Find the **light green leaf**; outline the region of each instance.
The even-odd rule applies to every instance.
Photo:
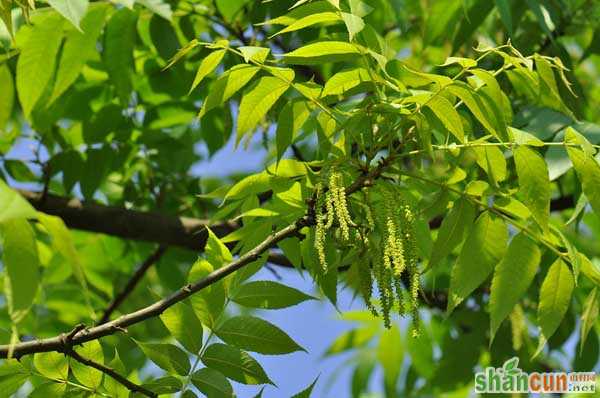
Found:
[[[169,308],[160,315],[162,322],[174,338],[182,344],[182,346],[192,353],[198,353],[202,346],[203,327],[200,321],[196,316],[192,307],[183,301]]]
[[[16,73],[16,83],[19,99],[25,116],[28,117],[45,90],[53,75],[57,54],[63,38],[63,28],[64,20],[58,14],[48,13],[35,19],[21,46],[21,51],[18,59]]]
[[[93,389],[97,389],[102,383],[103,374],[101,371],[81,363],[71,358],[69,362],[71,370],[76,379],[82,384]],[[84,358],[89,359],[101,364],[104,364],[104,357],[102,348],[100,344],[97,340],[92,340],[85,343],[81,346],[74,347],[74,350]]]
[[[304,351],[304,349],[293,340],[284,332],[274,325],[262,319],[250,316],[237,316],[228,319],[215,330],[215,334],[225,342],[241,349],[270,355],[285,354],[297,351]]]
[[[537,317],[541,332],[540,340],[544,342],[554,334],[566,313],[569,307],[574,286],[574,280],[573,275],[569,268],[562,259],[558,258],[551,266],[541,286]],[[544,344],[540,344],[541,349]]]
[[[185,352],[175,345],[158,343],[144,343],[136,341],[137,345],[141,348],[145,355],[157,365],[168,372],[173,372],[185,377],[190,372],[190,365],[188,356]]]
[[[306,45],[291,52],[284,54],[284,61],[290,64],[307,65],[344,61],[354,59],[361,54],[357,46],[346,42],[334,41],[323,41]]]
[[[223,49],[212,52],[202,60],[199,66],[193,82],[188,94],[192,92],[204,78],[214,71],[220,63],[225,55],[227,50]]]
[[[364,327],[360,327],[346,331],[340,334],[326,350],[325,355],[330,356],[342,353],[343,352],[365,346],[370,342],[378,331],[378,328],[368,325]]]
[[[37,219],[37,213],[34,208],[30,205],[28,201],[15,191],[10,188],[4,181],[0,180],[0,224],[10,220],[23,218],[30,219]]]
[[[171,7],[169,3],[163,0],[136,0],[136,2],[143,5],[156,14],[160,16],[169,21],[171,21],[172,17],[172,12]]]
[[[541,259],[541,253],[536,243],[524,233],[520,233],[513,238],[502,261],[496,266],[492,282],[490,298],[491,333],[491,337],[490,341],[492,341],[501,323],[508,315],[524,294],[533,280]]]
[[[299,20],[311,15],[329,12],[335,13],[336,9],[328,1],[313,1],[307,4],[300,6],[301,4],[306,2],[301,0],[291,7],[290,6],[291,12],[259,24],[260,25],[270,24],[271,25],[283,25],[288,26],[293,24]]]
[[[53,89],[49,103],[53,102],[71,86],[76,80],[87,61],[97,54],[97,40],[104,26],[105,18],[107,7],[103,5],[94,5],[81,22],[81,26],[82,32],[72,29],[67,31],[65,41],[63,46]],[[68,2],[70,0],[62,0]]]
[[[258,66],[244,64],[240,65],[237,65],[219,77],[211,87],[207,96],[202,106],[199,116],[201,117],[212,109],[219,106],[229,99],[252,79],[260,69]]]
[[[245,384],[273,384],[259,363],[247,353],[229,345],[221,344],[212,344],[206,349],[201,358],[203,363],[210,368],[218,371],[227,377],[238,382]]]
[[[104,43],[103,60],[109,75],[116,89],[116,92],[122,104],[124,105],[128,104],[132,89],[131,74],[134,65],[133,52],[136,36],[136,14],[127,8],[121,8],[114,13],[108,22],[105,30],[104,39]]]
[[[589,294],[584,304],[583,310],[581,318],[580,337],[580,353],[584,346],[588,335],[594,325],[597,321],[600,310],[600,290],[596,287],[589,293]]]
[[[289,307],[314,298],[298,290],[273,281],[252,281],[244,284],[238,287],[231,297],[232,301],[244,306],[252,308],[271,309],[277,309]]]
[[[469,227],[470,229],[476,211],[470,201],[462,199],[455,202],[453,207],[446,217],[444,217],[435,242],[433,246],[431,257],[426,268],[429,269],[438,264],[442,259],[446,258],[457,245],[462,241],[464,234]]]
[[[576,171],[584,192],[596,214],[600,215],[600,165],[593,155],[593,151],[590,147],[589,142],[580,134],[570,127],[566,130],[565,139],[565,144],[568,144],[567,151],[570,158]],[[582,149],[572,146],[574,144],[580,145]]]
[[[8,307],[12,322],[17,325],[26,315],[34,301],[39,285],[39,260],[34,231],[28,221],[24,219],[13,219],[1,223],[1,230],[3,238],[3,254],[2,261],[5,268],[4,281],[4,286]]]
[[[333,23],[342,21],[337,13],[328,11],[317,13],[306,15],[306,16],[296,20],[285,28],[281,30],[272,36],[271,37],[285,33],[295,31],[314,25],[324,23]]]
[[[246,92],[241,100],[237,122],[237,133],[236,144],[239,143],[244,134],[255,129],[258,124],[268,111],[285,92],[288,88],[289,84],[276,77],[270,76],[265,76],[258,79],[255,85]]]
[[[346,27],[349,34],[349,41],[353,41],[354,37],[359,33],[365,28],[365,24],[362,18],[356,15],[350,13],[342,12],[341,14]]]
[[[310,115],[310,108],[308,102],[300,99],[297,99],[286,103],[286,104],[280,112],[277,124],[276,136],[277,158],[279,160],[290,145],[292,144],[297,133],[302,127]]]
[[[371,78],[367,69],[360,67],[338,72],[328,79],[321,94],[321,98],[330,95],[341,95],[353,88],[364,82],[372,82]]]
[[[14,103],[14,83],[12,75],[9,67],[8,67],[6,63],[0,65],[0,87],[3,87],[2,95],[0,95],[0,133],[4,131],[6,125],[11,115]]]
[[[452,270],[449,291],[448,309],[449,313],[488,278],[494,267],[500,260],[505,253],[508,239],[508,228],[502,219],[488,212],[484,212],[479,216],[465,241],[460,254]]]
[[[204,368],[192,373],[191,380],[195,387],[209,398],[234,398],[235,396],[232,386],[223,374],[215,370],[208,368]]]
[[[477,66],[477,61],[469,58],[457,57],[448,57],[445,61],[441,66],[447,66],[455,64],[457,64],[466,69],[473,68]]]
[[[33,362],[35,367],[39,373],[48,378],[63,380],[68,380],[68,374],[69,366],[67,358],[64,354],[56,352],[49,352],[45,353],[35,353]]]
[[[223,310],[225,305],[226,295],[223,282],[218,282],[206,287],[196,294],[192,295],[189,300],[197,317],[201,320],[202,324],[210,328],[214,327],[216,320]],[[209,275],[216,268],[207,261],[202,259],[195,262],[190,271],[188,278],[189,283],[195,282]]]
[[[591,261],[585,255],[581,253],[577,253],[581,267],[580,271],[598,287],[600,287],[600,268]]]
[[[59,13],[72,23],[75,27],[81,31],[80,22],[87,10],[89,5],[89,0],[47,0],[51,7],[55,9]]]
[[[265,47],[249,46],[242,46],[237,48],[242,54],[246,63],[250,62],[251,60],[255,61],[259,63],[264,63],[266,60],[270,52],[270,49]]]
[[[403,343],[399,328],[395,324],[389,329],[384,330],[380,338],[377,353],[377,359],[383,368],[384,376],[384,382],[386,391],[395,392],[398,379],[403,361],[404,351]]]
[[[205,249],[205,255],[207,260],[214,268],[218,268],[232,261],[232,255],[228,248],[224,244],[212,231],[211,229],[207,227],[207,231],[208,235],[206,244]]]
[[[522,196],[523,203],[529,208],[534,218],[543,230],[547,231],[550,208],[551,185],[550,184],[547,165],[542,156],[533,150],[525,146],[518,146],[513,152],[519,183],[519,190]]]

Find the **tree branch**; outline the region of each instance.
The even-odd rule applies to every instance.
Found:
[[[69,339],[64,339],[64,334],[49,338],[0,346],[0,358],[7,358],[10,352],[16,358],[35,353],[56,351],[63,352],[73,345],[81,344],[123,331],[128,327],[161,314],[170,307],[218,281],[247,265],[255,261],[265,252],[286,238],[297,235],[303,227],[314,224],[314,198],[309,201],[306,215],[300,218],[293,223],[271,235],[251,250],[230,263],[212,272],[204,278],[182,287],[167,297],[141,309],[131,313],[123,315],[115,320],[94,327],[83,329],[79,326],[74,329],[68,334]],[[369,185],[380,176],[384,168],[390,164],[395,156],[391,155],[387,159],[382,159],[372,171],[358,177],[355,182],[345,189],[347,196]]]
[[[86,366],[94,368],[109,376],[127,388],[132,392],[136,392],[152,398],[157,397],[159,395],[139,385],[132,382],[111,368],[87,358],[84,357],[79,354],[70,347],[69,347],[64,350],[65,355],[70,357]]]
[[[109,321],[111,315],[133,291],[148,269],[161,258],[168,248],[161,245],[142,263],[128,281],[123,289],[115,297],[106,309],[102,316],[97,324],[103,324]]]

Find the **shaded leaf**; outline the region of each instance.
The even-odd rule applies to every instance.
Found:
[[[247,353],[229,345],[221,344],[211,344],[205,351],[202,356],[202,362],[208,367],[218,371],[229,378],[244,384],[273,384],[259,363]]]

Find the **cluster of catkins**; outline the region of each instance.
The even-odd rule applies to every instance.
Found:
[[[390,314],[393,308],[397,306],[400,316],[411,314],[413,323],[413,335],[418,334],[419,315],[418,310],[419,281],[414,224],[414,215],[410,206],[403,201],[400,192],[396,187],[383,185],[363,190],[365,200],[358,203],[362,208],[366,226],[356,225],[351,219],[342,177],[339,172],[331,171],[328,180],[328,189],[325,193],[323,187],[320,183],[316,188],[317,198],[315,212],[316,221],[315,234],[315,246],[322,272],[327,272],[328,266],[326,257],[325,242],[328,231],[336,226],[343,241],[362,245],[363,253],[378,253],[378,255],[363,255],[358,268],[361,294],[372,313],[378,316],[380,312],[386,327],[392,326]],[[379,293],[380,309],[375,308],[372,298],[373,279],[376,281]],[[379,200],[372,203],[369,199],[369,190],[375,190],[378,194]],[[351,235],[356,238],[349,242]]]

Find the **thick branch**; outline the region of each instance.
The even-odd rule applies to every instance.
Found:
[[[44,199],[41,193],[22,190],[18,190],[37,210],[62,218],[66,225],[71,228],[94,232],[98,232],[127,239],[138,240],[152,242],[167,246],[177,246],[197,251],[203,251],[207,237],[206,227],[210,226],[211,230],[219,237],[226,235],[239,227],[238,223],[231,221],[212,223],[208,220],[184,217],[169,216],[160,213],[136,211],[114,206],[108,206],[50,194]]]
[[[159,395],[139,385],[132,382],[111,368],[87,358],[85,358],[69,347],[65,350],[65,354],[86,366],[94,368],[106,374],[127,388],[132,392],[137,392],[148,397],[157,397]]]
[[[124,288],[115,297],[106,309],[98,323],[99,324],[103,324],[109,321],[111,315],[133,291],[142,278],[150,267],[160,259],[165,252],[167,248],[166,246],[159,246],[138,268],[128,281]]]

